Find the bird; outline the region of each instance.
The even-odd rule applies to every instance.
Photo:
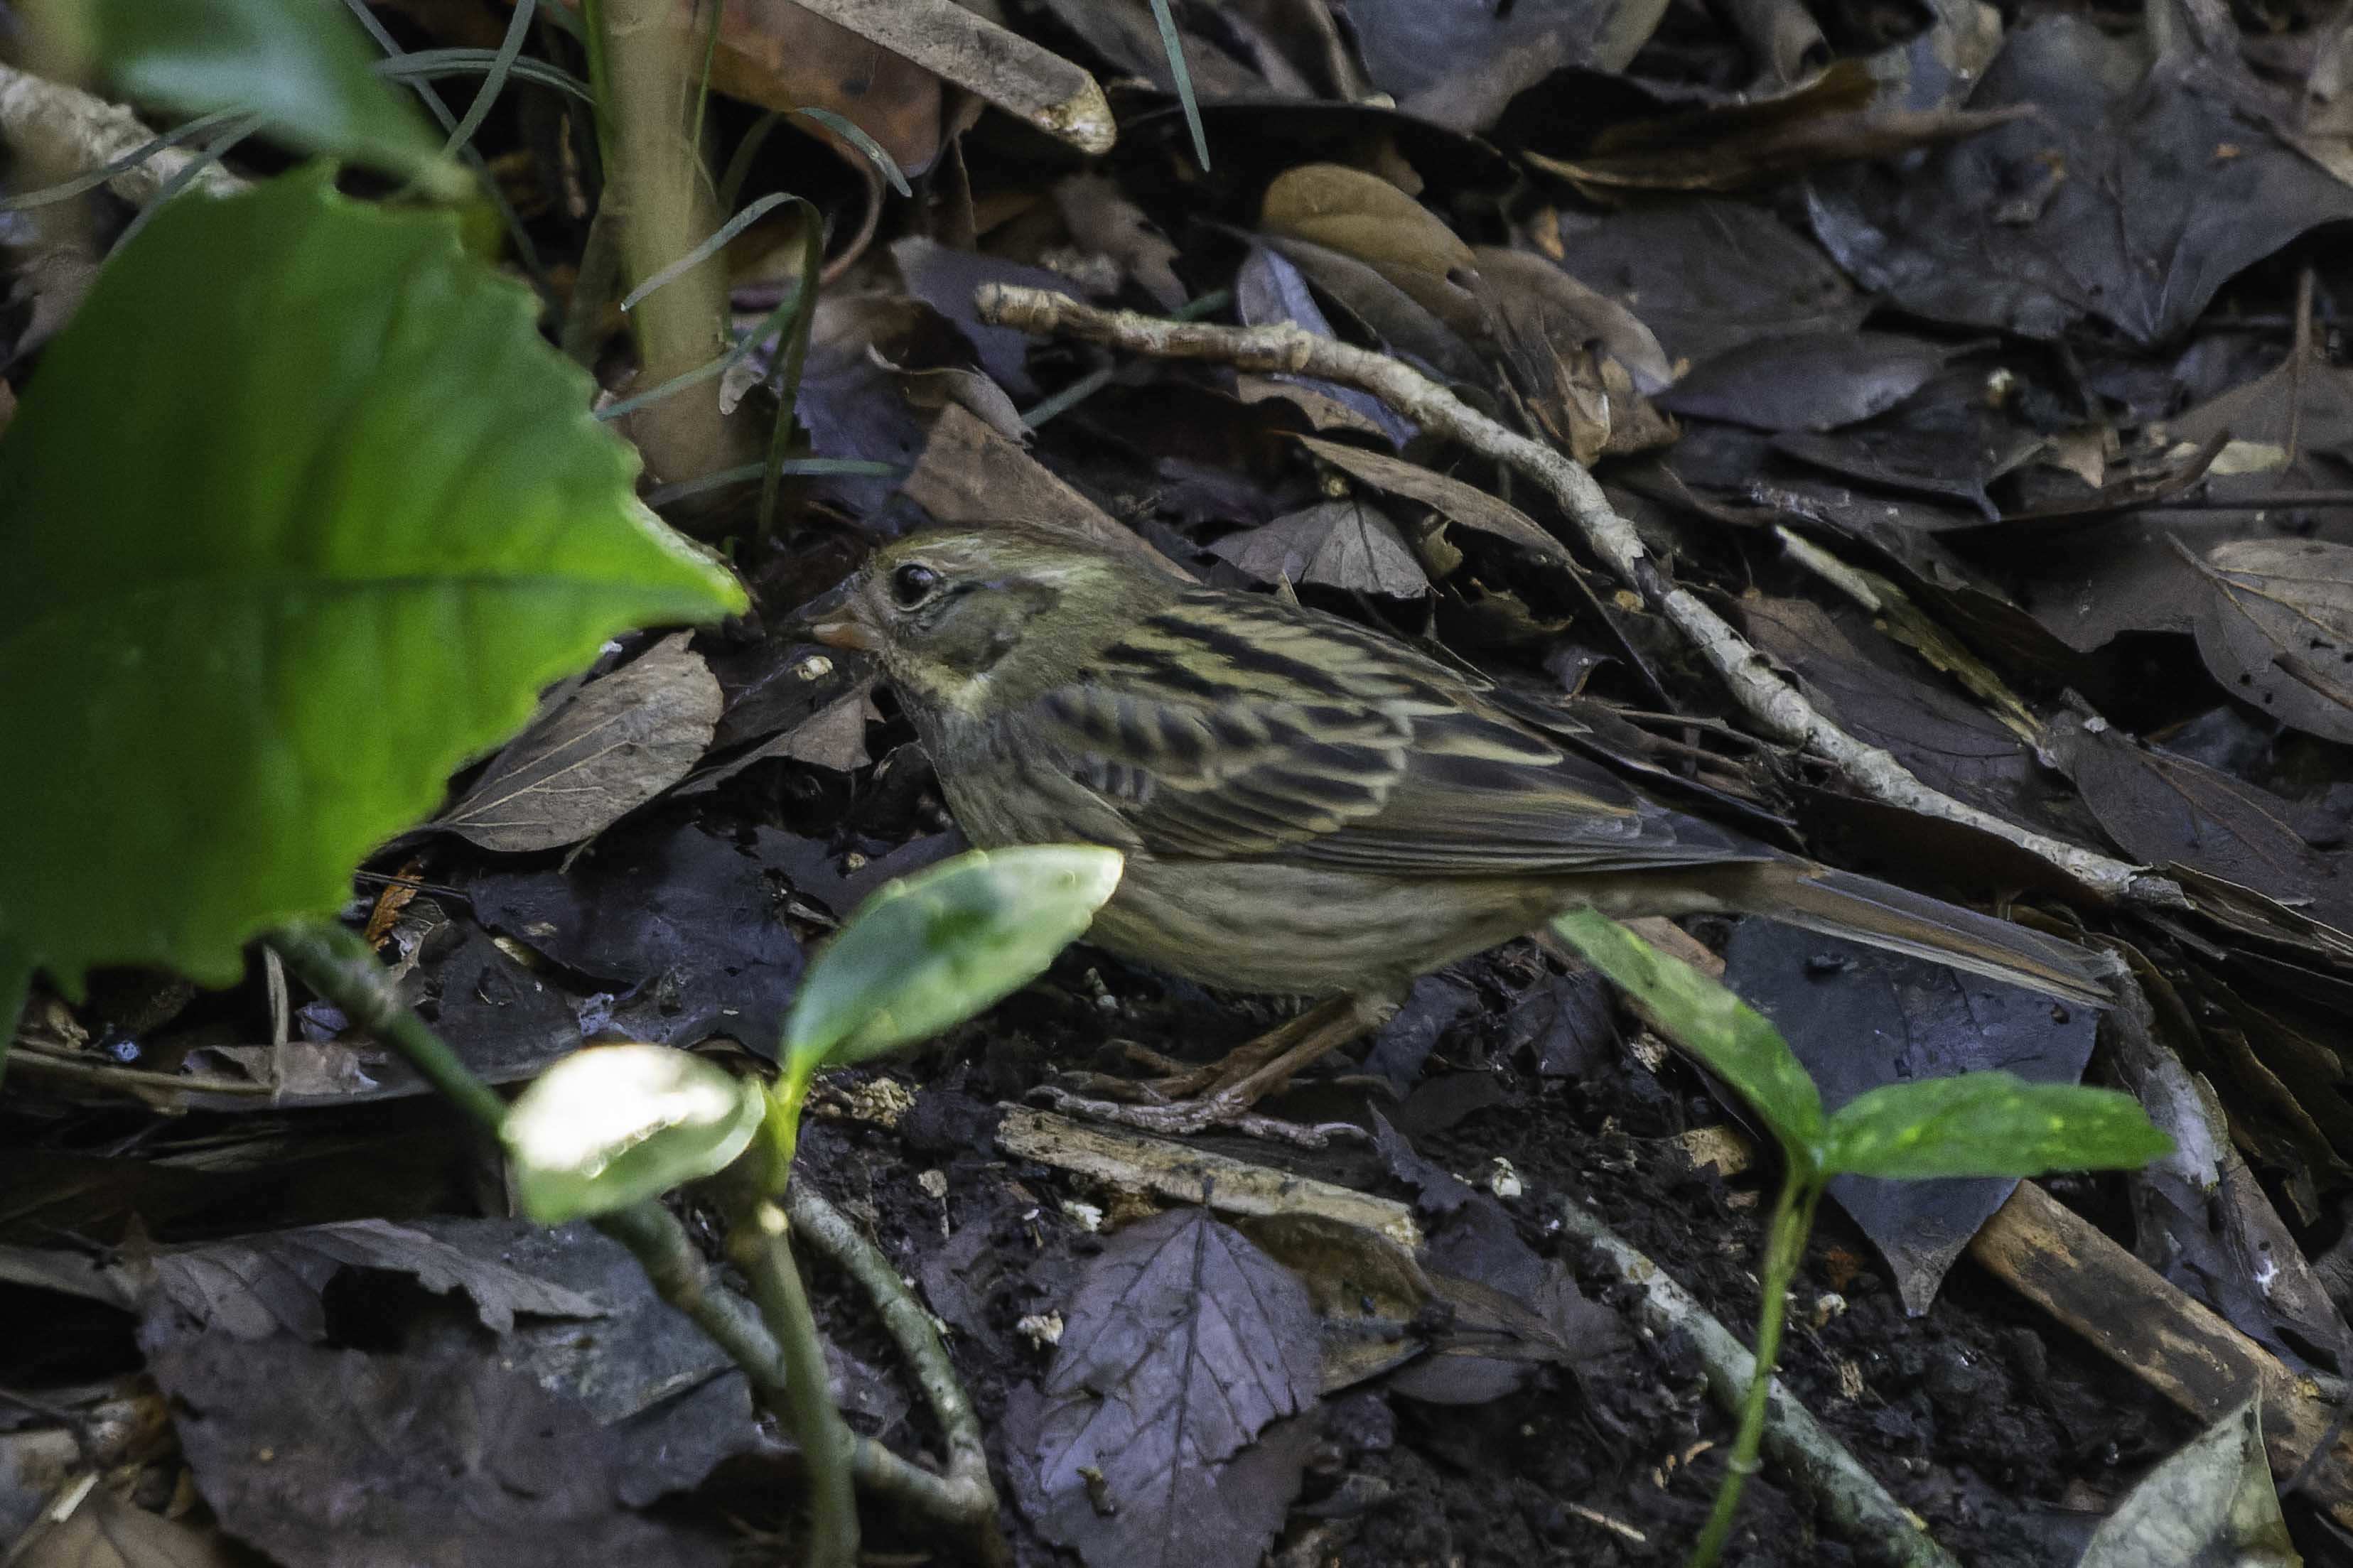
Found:
[[[1514,713],[1493,681],[1372,628],[1281,596],[1193,583],[1058,527],[1008,521],[931,529],[888,542],[797,617],[814,641],[871,655],[929,754],[951,816],[978,847],[1076,842],[1119,849],[1126,868],[1086,940],[1119,956],[1221,991],[1307,999],[1314,1006],[1208,1068],[1171,1071],[1133,1104],[1082,1100],[1083,1109],[1153,1131],[1185,1133],[1217,1125],[1321,1140],[1255,1112],[1255,1102],[1323,1054],[1378,1028],[1421,974],[1541,928],[1579,906],[1611,917],[1754,914],[1915,956],[2093,1006],[2111,999],[2084,950],[2011,922],[1791,855],[1651,798],[1622,776]]]

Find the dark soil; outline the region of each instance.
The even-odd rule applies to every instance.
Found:
[[[1800,1396],[1962,1563],[1979,1568],[2063,1568],[2130,1483],[2197,1429],[2190,1420],[1964,1259],[1926,1316],[1908,1319],[1862,1237],[1828,1205],[1794,1295],[1783,1370]],[[1276,1560],[1378,1568],[1555,1562],[1605,1566],[1681,1563],[1721,1479],[1733,1424],[1706,1399],[1693,1346],[1636,1333],[1633,1352],[1577,1373],[1547,1367],[1510,1396],[1479,1405],[1431,1405],[1363,1384],[1326,1402],[1318,1448]],[[1586,1201],[1746,1338],[1754,1320],[1762,1184],[1757,1172],[1727,1184],[1711,1166],[1694,1172],[1676,1134],[1725,1120],[1694,1073],[1672,1060],[1657,1077],[1620,1048],[1575,1080],[1545,1079],[1500,1049],[1512,1004],[1539,961],[1510,948],[1458,972],[1493,1001],[1442,1032],[1422,1084],[1399,1105],[1375,1100],[1440,1166],[1469,1174],[1507,1159],[1525,1186],[1504,1205],[1523,1241],[1576,1268],[1588,1294],[1624,1308],[1630,1290],[1570,1250],[1553,1217],[1565,1201]],[[999,1104],[1065,1065],[1111,1056],[1081,954],[1032,993],[907,1077],[918,1098],[897,1134],[839,1121],[815,1131],[805,1149],[814,1178],[867,1217],[904,1272],[932,1287],[943,1260],[970,1289],[971,1321],[934,1291],[932,1305],[954,1322],[956,1363],[991,1426],[1009,1388],[1041,1373],[1047,1355],[1016,1331],[1017,1321],[1067,1302],[1072,1279],[1101,1241],[1060,1210],[1062,1200],[1106,1201],[1079,1179],[994,1158],[987,1135]],[[1728,1562],[1749,1568],[1873,1562],[1768,1468],[1751,1481]],[[1252,1027],[1243,1010],[1195,1002],[1124,1004],[1109,1032],[1185,1055],[1222,1048]],[[1367,1146],[1308,1152],[1249,1140],[1208,1140],[1236,1156],[1410,1200]],[[1345,1084],[1294,1089],[1288,1102],[1324,1118]],[[2309,1562],[2343,1561],[2319,1528],[2298,1522]],[[1105,966],[1114,993],[1149,998],[1154,983]],[[944,1205],[910,1178],[934,1163],[948,1182]],[[1064,1561],[1024,1531],[1023,1563]],[[2065,1194],[2097,1208],[2104,1192],[2087,1183]]]

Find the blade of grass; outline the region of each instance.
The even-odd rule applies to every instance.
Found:
[[[595,416],[600,420],[614,420],[656,401],[723,374],[754,353],[763,342],[788,326],[790,313],[800,307],[798,288],[723,354],[658,386],[615,402],[596,411]]]
[[[887,151],[867,132],[837,112],[818,108],[797,108],[786,112],[806,118],[824,126],[851,143],[878,168],[896,193],[902,197],[912,197],[912,190],[903,174]]]
[[[153,198],[131,220],[116,241],[116,249],[130,243],[164,206],[189,186],[207,168],[222,160],[235,146],[261,129],[262,116],[248,114],[220,131],[201,152],[165,183]]]
[[[470,145],[502,91],[517,62],[537,6],[537,0],[517,0],[509,27],[484,79],[460,122],[449,131],[443,155],[453,156],[460,149]]]
[[[761,197],[737,213],[710,237],[642,282],[621,301],[620,310],[628,312],[659,289],[683,276],[710,258],[752,224],[779,205],[797,202],[807,207],[802,198],[780,193]]]
[[[495,68],[501,51],[453,47],[409,52],[377,62],[372,68],[379,75],[409,83],[462,76],[487,76]],[[576,76],[547,62],[520,57],[509,65],[511,78],[559,90],[585,102],[591,100],[590,86]]]
[[[707,27],[689,144],[700,150],[702,146],[712,69],[725,7],[725,0],[713,0],[710,23]]]
[[[908,470],[897,465],[873,460],[812,457],[783,459],[776,470],[786,477],[828,477],[837,476],[892,479],[904,478]],[[644,499],[649,507],[659,508],[705,491],[763,479],[771,472],[769,464],[765,461],[733,467],[685,481],[660,487],[648,493]]]
[[[562,303],[546,274],[530,234],[477,149],[467,143],[460,148],[459,156],[475,171],[479,184],[491,203],[545,311],[553,315],[560,313]],[[406,58],[406,53],[364,0],[345,0],[346,5],[389,60]],[[459,120],[427,79],[408,79],[408,83],[446,132],[454,132]]]
[[[1204,127],[1179,37],[1172,13],[1170,0],[1151,0],[1151,7],[1190,134],[1198,165],[1205,173],[1211,167]]]
[[[79,195],[142,164],[163,152],[203,135],[217,128],[247,117],[245,110],[230,109],[209,113],[160,134],[101,167],[65,182],[0,200],[0,213],[46,205]]]
[[[763,479],[756,530],[757,538],[763,544],[773,537],[776,506],[788,452],[798,429],[796,401],[812,328],[819,279],[822,271],[824,239],[822,216],[813,204],[794,196],[803,214],[803,248],[797,309],[785,330],[772,374],[778,401]]]

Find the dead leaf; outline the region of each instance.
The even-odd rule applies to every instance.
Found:
[[[1561,349],[1588,348],[1623,366],[1633,391],[1652,397],[1674,383],[1674,369],[1656,337],[1625,305],[1585,285],[1556,264],[1539,256],[1504,247],[1482,247],[1473,251],[1478,269],[1472,286],[1481,292],[1502,336],[1546,341]]]
[[[1656,398],[1661,407],[1673,414],[1725,421],[1768,431],[1829,431],[1889,410],[1925,386],[1947,363],[1950,353],[1942,346],[1900,334],[1867,331],[1816,333],[1748,342],[1704,362]]]
[[[167,1519],[121,1500],[102,1482],[61,1522],[43,1515],[16,1545],[9,1557],[12,1568],[240,1568],[249,1558],[214,1529],[200,1529],[188,1521]]]
[[[1472,250],[1443,221],[1395,185],[1378,176],[1338,163],[1309,163],[1289,170],[1269,184],[1261,203],[1261,230],[1272,237],[1318,246],[1363,262],[1459,334],[1475,335],[1484,316],[1476,297],[1455,278],[1476,269]]]
[[[2218,679],[2235,694],[2281,722],[2329,740],[2353,742],[2353,546],[2302,540],[2240,540],[2216,545],[2200,564],[2211,594],[2197,614],[2195,627],[2200,652]]]
[[[1337,442],[1299,436],[1300,444],[1354,478],[1388,492],[1428,505],[1455,523],[1512,542],[1547,561],[1561,563],[1569,559],[1565,546],[1516,508],[1467,483],[1403,459]]]
[[[348,1267],[405,1274],[433,1293],[464,1290],[482,1325],[496,1334],[509,1331],[518,1313],[576,1319],[602,1318],[606,1308],[585,1296],[497,1262],[476,1258],[418,1229],[379,1220],[361,1220],[170,1249],[153,1256],[155,1294],[148,1309],[146,1332],[150,1345],[198,1334],[220,1334],[250,1342],[287,1333],[311,1344],[326,1338],[326,1319],[320,1293],[333,1276]]]
[[[690,634],[679,633],[664,639],[623,668],[587,684],[557,712],[535,724],[500,753],[466,797],[446,813],[438,825],[482,847],[499,852],[527,852],[573,844],[594,836],[681,780],[707,750],[722,710],[721,689],[702,659],[689,649]]]
[[[1120,1232],[1093,1261],[1069,1306],[1053,1363],[1040,1384],[1018,1389],[1005,1417],[1014,1486],[1025,1510],[1050,1539],[1078,1551],[1092,1568],[1185,1565],[1188,1568],[1255,1568],[1280,1521],[1297,1473],[1260,1478],[1250,1461],[1261,1433],[1314,1406],[1323,1383],[1320,1338],[1306,1287],[1244,1237],[1196,1207],[1161,1214]]]
[[[1215,542],[1211,552],[1268,583],[1314,584],[1397,597],[1415,597],[1429,592],[1430,584],[1411,547],[1389,520],[1360,501],[1326,501]]]
[[[2077,1568],[2141,1568],[2142,1564],[2210,1563],[2239,1568],[2284,1568],[2300,1562],[2281,1511],[2263,1432],[2262,1399],[2251,1396],[2147,1475],[2094,1534]]]
[[[1099,174],[1067,176],[1052,187],[1053,199],[1074,242],[1113,258],[1146,294],[1166,310],[1174,310],[1184,303],[1188,294],[1173,268],[1180,250],[1113,182]]]

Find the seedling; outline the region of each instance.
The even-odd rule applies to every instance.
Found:
[[[1780,1342],[1788,1284],[1800,1262],[1817,1204],[1831,1179],[1844,1173],[1892,1179],[2035,1176],[2054,1170],[2137,1169],[2172,1152],[2173,1144],[2129,1095],[2078,1085],[2034,1084],[2004,1072],[1979,1072],[1883,1087],[1862,1095],[1826,1116],[1818,1089],[1778,1030],[1726,988],[1592,910],[1580,910],[1556,920],[1554,929],[1609,980],[1639,999],[1663,1030],[1743,1097],[1780,1147],[1785,1169],[1766,1237],[1755,1365],[1726,1473],[1689,1566],[1711,1568],[1728,1539],[1746,1478],[1756,1468]]]
[[[519,1200],[529,1216],[548,1223],[615,1214],[691,1181],[723,1176],[733,1192],[730,1246],[786,1360],[789,1411],[810,1475],[815,1564],[845,1566],[856,1553],[855,1510],[847,1464],[852,1437],[830,1403],[822,1346],[791,1258],[780,1197],[789,1178],[806,1092],[818,1069],[869,1061],[934,1036],[1025,985],[1084,930],[1117,885],[1123,862],[1115,850],[1052,846],[969,853],[888,885],[867,900],[805,972],[783,1036],[780,1077],[772,1087],[665,1047],[628,1044],[583,1049],[551,1067],[517,1100],[501,1126]]]

